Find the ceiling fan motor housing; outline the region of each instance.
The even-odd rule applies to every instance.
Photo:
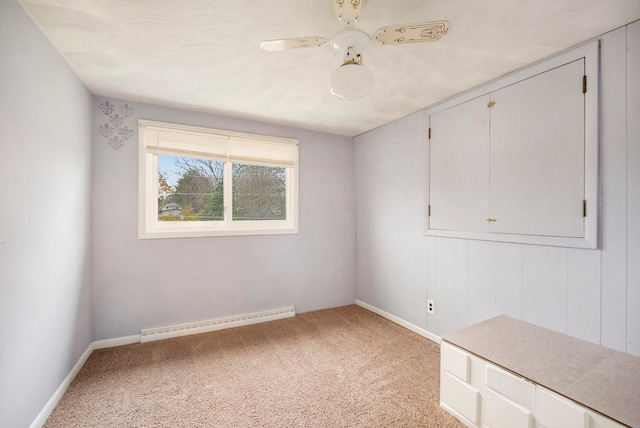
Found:
[[[349,48],[353,48],[356,53],[361,53],[368,46],[370,39],[369,35],[362,31],[354,28],[348,28],[336,34],[331,40],[330,44],[334,51],[342,54]]]

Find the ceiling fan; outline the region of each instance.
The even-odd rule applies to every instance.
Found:
[[[344,60],[342,65],[331,73],[331,93],[336,97],[347,100],[354,100],[364,97],[370,92],[373,81],[373,77],[370,71],[362,66],[362,53],[372,38],[382,45],[394,45],[410,43],[438,41],[450,31],[451,27],[449,21],[434,21],[410,24],[384,26],[377,30],[372,37],[354,26],[360,19],[363,4],[364,0],[331,0],[334,5],[334,11],[338,19],[346,24],[345,28],[329,40],[322,37],[308,37],[262,41],[259,46],[266,51],[279,51],[287,49],[315,47],[321,47],[329,44],[336,52],[344,52]]]

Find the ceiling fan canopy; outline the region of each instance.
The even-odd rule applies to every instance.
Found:
[[[279,51],[289,49],[329,46],[337,52],[344,52],[344,60],[342,65],[331,74],[331,93],[339,98],[347,100],[354,100],[366,96],[370,91],[373,80],[371,72],[362,65],[362,53],[373,39],[381,45],[396,45],[410,43],[438,41],[450,31],[451,27],[449,21],[433,21],[410,24],[392,25],[381,27],[374,33],[373,37],[355,27],[356,23],[361,19],[363,0],[332,0],[334,5],[334,12],[337,18],[346,25],[344,29],[336,34],[329,40],[319,36],[261,41],[260,48],[269,51]]]

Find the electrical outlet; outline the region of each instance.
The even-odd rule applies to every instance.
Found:
[[[427,312],[430,314],[434,314],[435,312],[435,308],[434,301],[432,300],[428,300],[427,303]]]

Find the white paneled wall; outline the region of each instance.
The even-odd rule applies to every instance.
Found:
[[[625,85],[626,79],[626,28],[605,35],[601,41],[601,123],[600,156],[602,204],[601,217],[601,244],[602,252],[601,275],[601,344],[620,350],[625,350],[626,321],[627,253],[626,243],[627,235],[627,205],[626,201],[627,187],[627,165],[626,146],[627,142],[625,122],[627,89]]]
[[[522,269],[523,283],[523,314],[522,319],[543,327],[554,329],[563,332],[567,332],[568,328],[567,312],[568,304],[568,254],[570,250],[554,247],[532,246],[524,246],[523,251],[523,265]],[[500,269],[509,269],[509,266],[501,266]]]
[[[627,228],[628,240],[627,244],[628,256],[627,279],[628,283],[627,296],[627,352],[636,355],[640,355],[640,202],[640,63],[640,20],[627,27],[627,91],[628,95],[627,100],[627,169],[628,173],[627,188]]]
[[[429,256],[431,261],[429,295],[437,304],[438,311],[427,328],[439,335],[483,320],[499,314],[503,314],[597,343],[599,339],[601,251],[562,248],[444,238],[428,237]]]
[[[445,289],[456,291],[456,269],[457,261],[456,242],[453,240],[440,240],[435,242],[437,268],[435,270],[436,292],[435,297],[429,296],[432,300],[437,301],[437,328],[442,329],[451,330],[455,329],[456,300],[457,296],[455,292],[449,293],[443,293],[442,290]],[[447,255],[439,260],[437,258],[444,255]]]
[[[410,322],[405,315],[421,305],[426,313],[426,299],[435,302],[435,314],[426,315],[426,325],[417,325],[439,335],[500,314],[504,314],[605,346],[640,356],[640,79],[630,77],[640,75],[640,22],[636,22],[601,37],[601,100],[600,171],[602,202],[600,215],[601,245],[599,250],[590,250],[478,241],[425,236],[426,250],[412,255],[410,263],[389,265],[386,261],[396,259],[403,243],[391,238],[393,226],[403,223],[402,232],[407,237],[407,227],[411,225],[414,234],[423,234],[414,218],[409,224],[396,217],[381,231],[365,225],[375,223],[363,204],[381,207],[390,200],[376,181],[367,179],[385,171],[385,162],[377,164],[371,160],[380,158],[394,146],[415,147],[415,142],[389,137],[393,130],[403,129],[406,137],[427,139],[421,133],[406,131],[416,125],[415,118],[408,118],[355,138],[357,197],[364,191],[367,199],[357,201],[357,264],[356,268],[357,298]],[[426,172],[413,177],[404,176],[395,182],[393,204],[395,212],[402,213],[419,203],[428,204],[428,182],[416,201],[415,181],[428,174],[428,158],[422,166]],[[422,274],[424,267],[426,263],[426,297],[419,290],[404,298],[406,304],[392,305],[383,298],[390,294],[410,291],[395,284],[392,278],[407,277],[406,268]],[[374,266],[386,265],[384,277],[374,275]],[[414,167],[418,151],[413,155],[401,152]],[[359,245],[364,242],[375,243],[375,248]],[[412,189],[404,190],[403,180]]]
[[[497,245],[496,261],[498,266],[509,266],[509,269],[499,269],[496,273],[496,312],[515,318],[522,319],[523,292],[522,288],[523,280],[522,272],[523,266],[523,246],[515,244],[499,243]]]
[[[496,244],[492,242],[476,241],[468,241],[467,255],[468,255],[466,262],[467,266],[467,320],[470,325],[493,316],[496,312]]]
[[[455,328],[458,329],[468,325],[467,304],[467,277],[466,260],[468,252],[467,242],[462,240],[457,240],[456,243],[456,323]]]
[[[602,205],[601,220],[601,250],[589,250],[436,238],[429,237],[429,273],[428,296],[436,302],[436,312],[426,328],[438,335],[500,314],[504,314],[589,341],[634,354],[640,354],[640,239],[640,213],[640,191],[640,133],[638,129],[640,88],[633,76],[640,76],[640,22],[602,36],[601,59],[601,140],[600,156]]]
[[[601,307],[600,303],[601,287],[601,275],[602,251],[571,249],[568,253],[568,277],[567,281],[568,293],[567,321],[568,325],[567,334],[595,343],[599,343],[600,335]]]

